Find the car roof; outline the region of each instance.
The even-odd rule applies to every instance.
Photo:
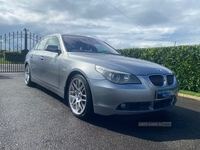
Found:
[[[63,34],[59,33],[55,33],[53,34],[47,35],[44,37],[53,36],[65,36],[74,37],[78,37],[89,38],[98,40],[98,39],[90,37],[90,36],[81,35],[71,34]]]

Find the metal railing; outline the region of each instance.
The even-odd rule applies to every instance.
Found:
[[[28,34],[28,30],[25,27],[24,32],[18,32],[9,33],[4,35],[0,35],[0,72],[20,72],[24,71],[24,63],[25,57],[29,50],[31,50],[35,45],[35,44],[42,38],[35,34],[29,33]]]

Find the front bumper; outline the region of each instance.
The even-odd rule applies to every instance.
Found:
[[[89,79],[88,81],[90,85],[93,100],[94,112],[98,114],[105,115],[124,115],[133,114],[144,113],[162,110],[169,108],[175,105],[176,101],[177,101],[176,97],[178,90],[178,85],[177,83],[172,85],[173,86],[159,87],[155,86],[147,82],[143,82],[143,84],[127,84],[121,85],[112,83],[106,80],[95,80]]]

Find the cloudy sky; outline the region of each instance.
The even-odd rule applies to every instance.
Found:
[[[21,31],[25,28],[29,29],[29,33],[34,33],[43,36],[54,33],[63,33],[80,35],[84,35],[100,39],[105,41],[117,49],[121,48],[167,46],[174,46],[176,40],[176,45],[200,44],[200,0],[0,0],[0,36],[14,31]]]

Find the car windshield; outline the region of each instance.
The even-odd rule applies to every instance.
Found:
[[[99,53],[112,54],[119,55],[119,53],[113,48],[106,43],[102,41],[87,37],[79,36],[74,36],[64,35],[62,36],[65,46],[66,50],[69,52],[84,52],[95,53]]]

